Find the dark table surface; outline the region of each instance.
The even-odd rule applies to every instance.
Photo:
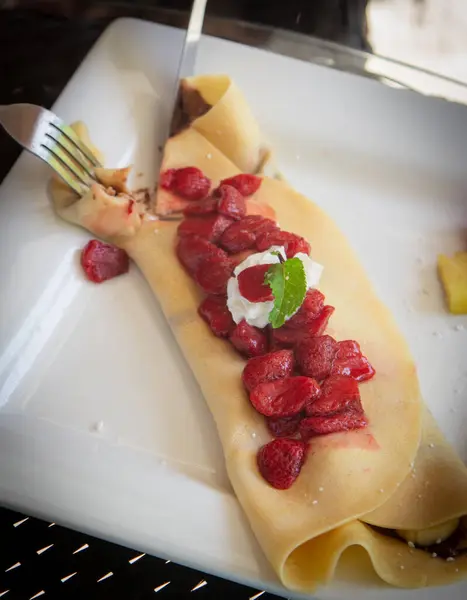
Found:
[[[4,508],[0,513],[0,598],[7,589],[6,599],[28,599],[37,597],[70,599],[119,598],[142,600],[158,594],[180,598],[193,597],[193,588],[198,597],[217,599],[228,597],[241,599],[272,598],[271,594],[236,584],[171,563],[167,557],[155,558],[112,544]],[[123,16],[133,16],[156,21],[161,20],[176,25],[186,21],[187,0],[173,0],[121,2],[94,2],[75,0],[54,1],[0,0],[0,103],[29,102],[49,107],[54,103],[67,81],[108,24],[116,18]],[[210,0],[208,14],[287,28],[349,45],[355,48],[369,50],[365,12],[367,0],[289,0],[285,3],[261,0]],[[0,183],[19,154],[19,147],[0,131]]]

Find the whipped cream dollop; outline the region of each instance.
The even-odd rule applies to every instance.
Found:
[[[227,286],[227,305],[236,324],[245,319],[248,324],[260,328],[265,327],[269,321],[269,315],[274,305],[274,301],[258,302],[251,302],[241,295],[238,283],[237,276],[245,269],[258,265],[271,264],[275,264],[280,262],[279,257],[272,252],[279,252],[285,261],[287,259],[284,246],[272,246],[267,251],[256,253],[249,256],[236,267],[234,271],[234,276],[229,279]],[[298,253],[294,256],[300,259],[304,267],[308,289],[317,287],[323,270],[323,266],[312,260],[306,253]]]

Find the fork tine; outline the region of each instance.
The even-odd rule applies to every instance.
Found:
[[[85,195],[89,191],[89,187],[79,181],[69,169],[67,165],[62,162],[60,158],[44,146],[41,146],[39,151],[36,155],[47,163],[75,193],[81,196]]]
[[[51,126],[63,134],[72,145],[83,155],[86,160],[90,163],[91,167],[103,167],[100,163],[90,150],[80,139],[76,134],[71,127],[63,123],[60,119],[57,118],[49,123]]]
[[[57,143],[60,148],[68,154],[80,170],[83,170],[89,178],[96,180],[94,169],[83,155],[79,149],[72,143],[68,139],[58,128],[51,128],[45,133],[45,137]]]
[[[78,181],[88,187],[94,182],[93,178],[89,176],[87,172],[82,168],[59,142],[46,134],[40,146],[47,150],[57,158],[65,165]]]
[[[77,193],[83,195],[89,190],[91,184],[97,180],[94,169],[101,166],[90,150],[81,141],[71,128],[63,123],[55,114],[48,110],[32,104],[23,103],[4,106],[0,106],[0,123],[11,136],[25,149],[48,163],[67,184]]]

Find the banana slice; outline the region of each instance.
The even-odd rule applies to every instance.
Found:
[[[459,525],[460,519],[456,518],[429,528],[421,530],[397,530],[397,534],[408,542],[411,542],[417,546],[427,547],[437,543],[440,543],[452,535]]]
[[[458,252],[452,258],[442,255],[438,256],[438,272],[444,288],[449,310],[452,314],[467,314],[467,252]]]

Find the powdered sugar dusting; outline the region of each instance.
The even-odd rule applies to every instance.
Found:
[[[104,427],[104,422],[101,420],[100,420],[96,422],[91,426],[91,431],[97,433],[101,433]]]

